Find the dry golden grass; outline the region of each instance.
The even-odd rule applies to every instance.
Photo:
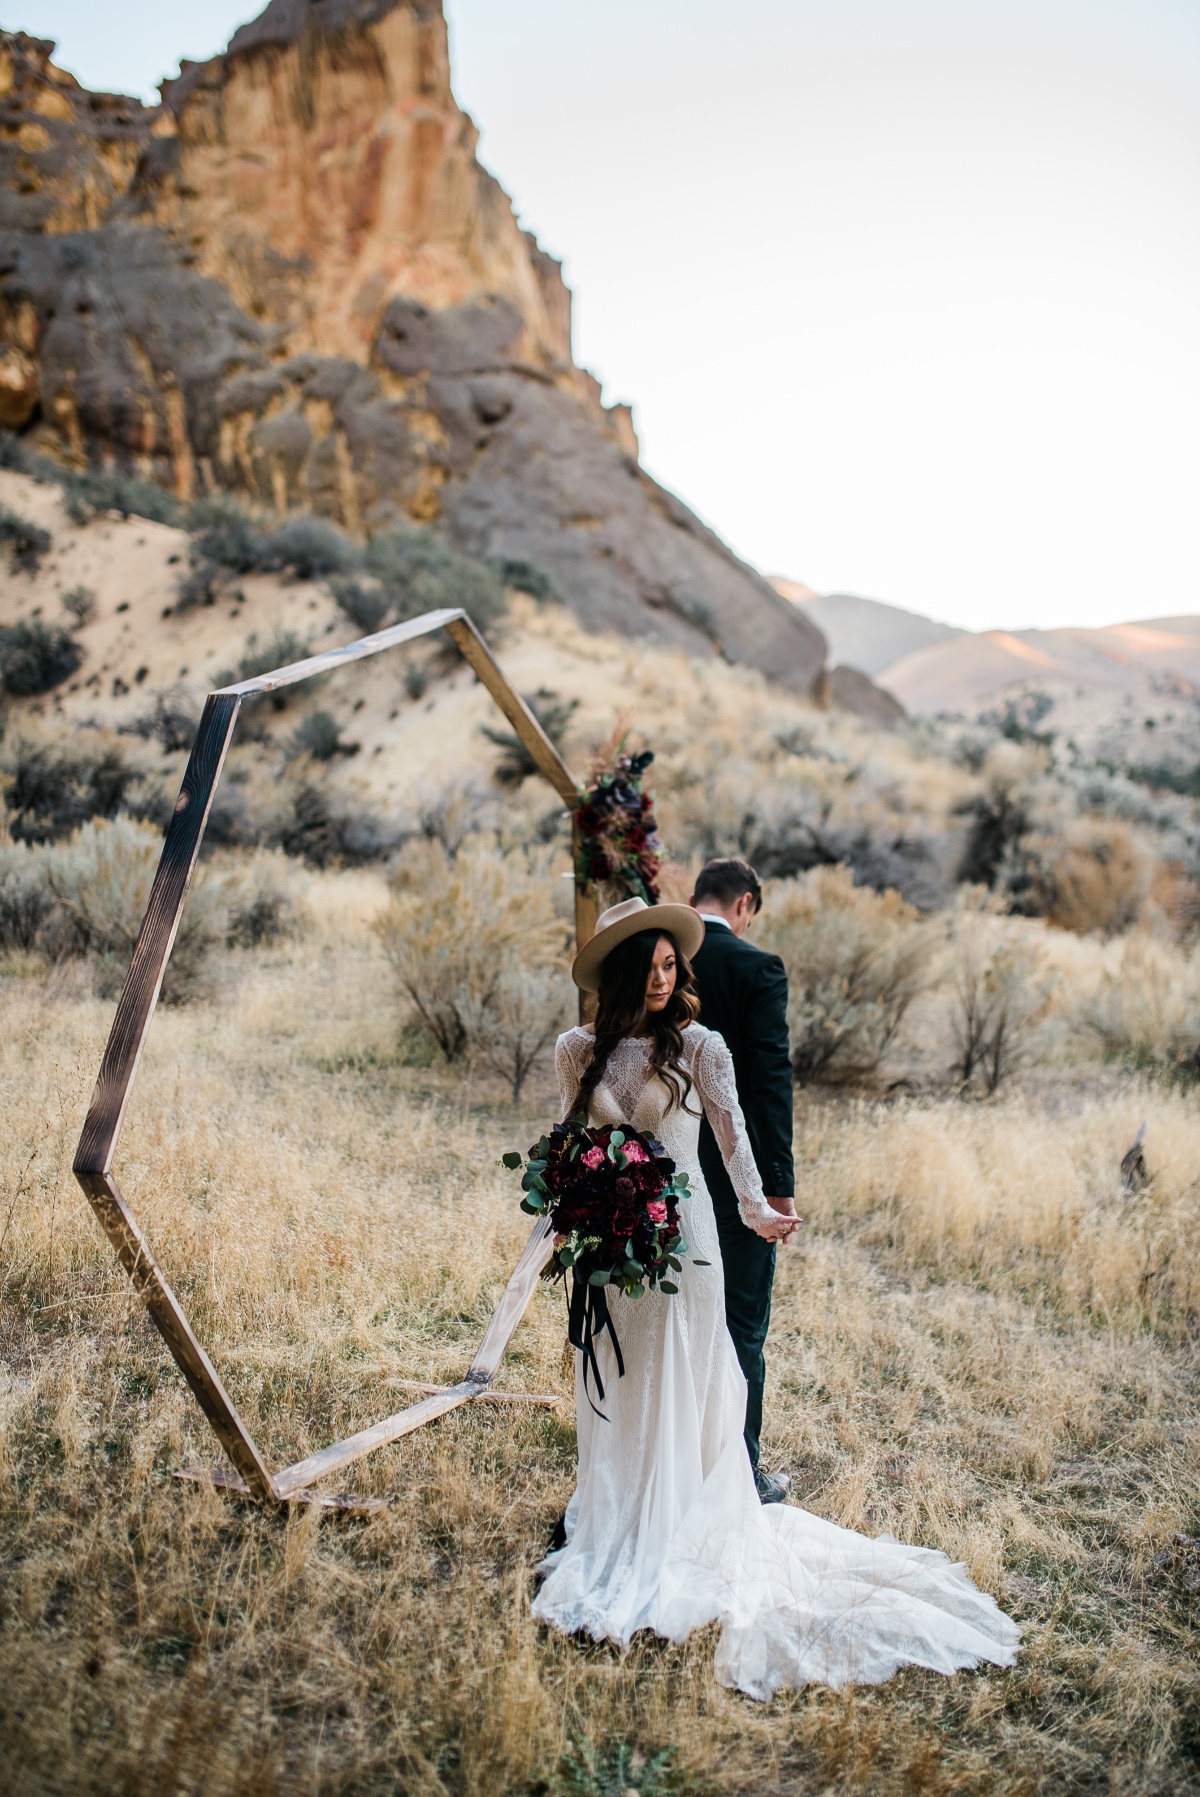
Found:
[[[543,1634],[530,1620],[531,1573],[572,1484],[571,1417],[492,1407],[459,1412],[353,1469],[346,1483],[389,1500],[372,1520],[270,1515],[171,1479],[174,1467],[220,1456],[69,1174],[69,1161],[110,1014],[73,972],[49,976],[29,962],[0,979],[2,1354],[0,1376],[0,1759],[14,1793],[519,1793],[559,1789],[556,1767],[573,1734],[679,1747],[688,1789],[738,1793],[1179,1792],[1195,1788],[1200,1762],[1196,1329],[1200,1127],[1195,1101],[1106,1071],[1042,1073],[1000,1103],[805,1101],[799,1111],[806,1249],[782,1257],[771,1352],[769,1451],[813,1509],[867,1530],[885,1529],[960,1556],[1028,1629],[1018,1667],[941,1679],[909,1672],[877,1691],[799,1693],[759,1707],[713,1684],[711,1632],[680,1648],[640,1641],[628,1654]],[[313,879],[310,934],[281,947],[230,955],[216,1000],[157,1017],[116,1169],[201,1334],[270,1458],[293,1458],[385,1413],[388,1376],[451,1380],[469,1360],[525,1231],[498,1153],[526,1142],[553,1103],[545,1071],[518,1113],[491,1086],[399,1063],[388,967],[369,927],[385,888],[359,876]],[[561,1300],[542,1291],[514,1340],[502,1381],[518,1389],[563,1388]],[[1134,1201],[1120,1197],[1115,1166],[1144,1115],[1150,1183]]]

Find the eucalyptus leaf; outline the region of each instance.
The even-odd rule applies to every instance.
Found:
[[[678,1285],[663,1279],[660,1283],[660,1290],[670,1295],[674,1295],[678,1293],[679,1289]]]
[[[503,1166],[510,1170],[515,1170],[523,1164],[523,1157],[520,1153],[513,1151],[509,1151],[502,1155],[501,1160]]]

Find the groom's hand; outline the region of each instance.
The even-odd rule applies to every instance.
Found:
[[[792,1222],[793,1228],[779,1238],[781,1245],[786,1245],[799,1227],[800,1221],[797,1215],[793,1197],[777,1197],[767,1196],[766,1201],[770,1207],[778,1213],[781,1217]]]

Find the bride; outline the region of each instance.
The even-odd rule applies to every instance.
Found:
[[[555,1051],[564,1118],[585,1109],[593,1125],[628,1123],[657,1137],[691,1179],[681,1225],[689,1247],[676,1296],[650,1291],[636,1301],[611,1287],[608,1301],[625,1361],[621,1378],[607,1337],[597,1345],[604,1391],[603,1416],[593,1413],[577,1371],[578,1478],[564,1521],[566,1545],[547,1556],[533,1614],[561,1631],[626,1643],[642,1628],[676,1642],[714,1620],[722,1625],[715,1665],[719,1681],[764,1701],[784,1687],[882,1682],[907,1663],[946,1673],[987,1661],[1007,1667],[1016,1656],[1019,1628],[942,1553],[848,1531],[792,1505],[761,1506],[742,1436],[747,1388],[725,1325],[721,1263],[712,1205],[701,1175],[697,1147],[701,1105],[718,1141],[748,1229],[776,1241],[796,1226],[767,1206],[743,1122],[729,1052],[722,1038],[700,1026],[688,959],[703,939],[703,924],[694,909],[632,899],[607,911],[572,967],[576,985],[599,994],[596,1022],[561,1035]]]

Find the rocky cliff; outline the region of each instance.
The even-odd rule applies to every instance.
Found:
[[[805,693],[818,681],[825,656],[821,633],[640,468],[629,409],[603,407],[597,382],[571,358],[571,300],[557,264],[518,226],[507,196],[475,159],[476,129],[453,100],[441,0],[277,0],[233,38],[226,53],[163,85],[161,106],[86,91],[52,62],[52,43],[0,32],[0,421],[70,464],[116,466],[152,476],[184,498],[221,486],[278,509],[308,507],[362,532],[403,518],[434,529],[474,555],[525,560],[545,571],[585,624],[728,654]]]

